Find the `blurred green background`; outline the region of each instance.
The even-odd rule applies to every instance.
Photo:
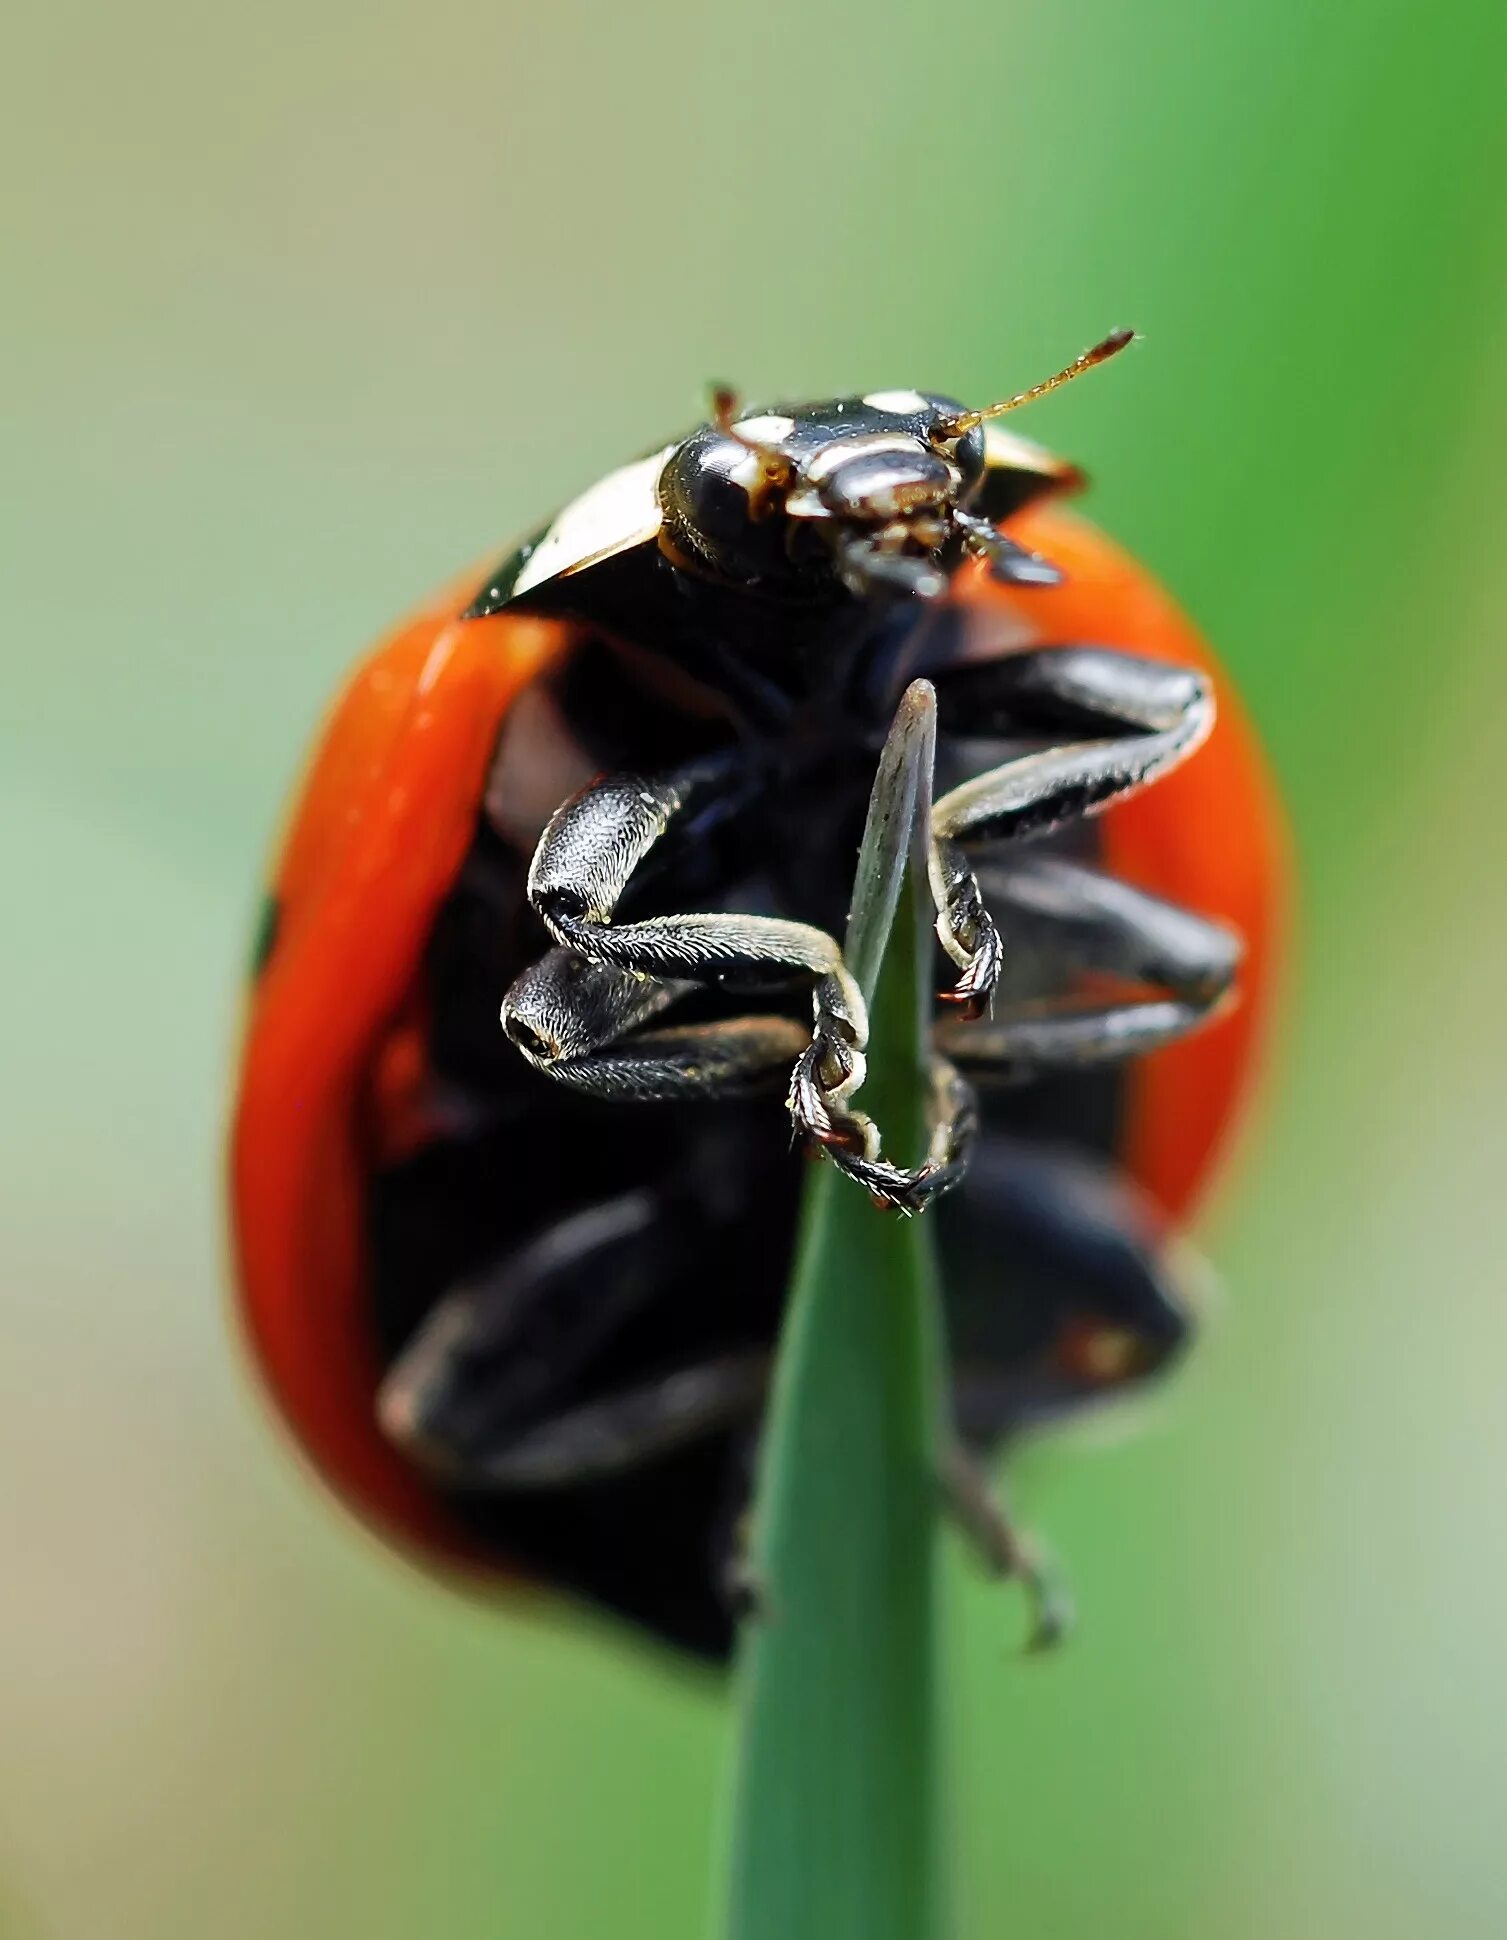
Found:
[[[226,1340],[217,1161],[242,962],[264,846],[323,699],[355,653],[412,599],[616,461],[692,418],[709,376],[769,394],[928,383],[980,401],[1033,378],[1122,320],[1146,333],[1139,351],[1034,415],[1029,429],[1094,469],[1092,510],[1181,592],[1241,679],[1285,784],[1303,860],[1305,918],[1285,1048],[1262,1133],[1204,1238],[1229,1288],[1202,1352],[1134,1440],[1043,1449],[1016,1478],[1019,1497],[1072,1567],[1086,1621],[1075,1645],[1049,1664],[1013,1658],[1021,1611],[953,1563],[953,1758],[964,1935],[1464,1940],[1505,1931],[1507,1460],[1500,757],[1506,701],[1506,13],[1497,0],[1118,4],[685,6],[269,4],[241,15],[173,0],[23,0],[0,84],[5,303],[0,841],[6,852],[0,1416],[0,1932],[9,1940],[669,1939],[701,1932],[728,1717],[718,1697],[575,1619],[497,1618],[392,1565],[302,1483],[271,1437]]]

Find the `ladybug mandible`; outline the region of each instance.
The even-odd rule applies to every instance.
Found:
[[[233,1221],[242,1307],[261,1370],[310,1460],[368,1522],[409,1549],[462,1572],[558,1585],[703,1655],[729,1647],[739,1525],[790,1259],[800,1172],[784,1118],[882,1202],[935,1209],[953,1366],[955,1444],[945,1468],[960,1519],[1036,1591],[1041,1630],[1055,1611],[1026,1547],[982,1486],[977,1460],[1029,1426],[1143,1382],[1176,1354],[1190,1327],[1164,1236],[1201,1192],[1246,1092],[1269,1004],[1281,885],[1279,825],[1257,749],[1223,694],[1198,636],[1144,572],[1056,503],[1082,476],[994,421],[1122,347],[1118,332],[1044,384],[985,411],[909,390],[741,414],[727,393],[690,436],[607,476],[482,579],[470,578],[402,628],[357,672],[328,721],[276,868],[258,950],[231,1146]],[[925,1164],[897,1167],[858,1104],[867,1020],[837,943],[874,767],[901,692],[917,676],[934,684],[939,726],[930,877],[943,956],[937,1125]]]

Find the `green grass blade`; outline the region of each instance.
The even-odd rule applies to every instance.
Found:
[[[930,1223],[877,1210],[855,1186],[825,1163],[812,1169],[762,1456],[751,1556],[764,1613],[744,1627],[738,1670],[740,1717],[730,1859],[727,1940],[933,1940],[942,1928],[938,1892],[935,1431],[941,1353]],[[871,808],[848,937],[848,961],[873,999],[868,1082],[862,1097],[898,1158],[911,1159],[925,1147],[922,939],[930,934],[915,893],[900,902],[915,799],[887,820]],[[901,729],[927,741],[926,780],[933,723],[931,690],[920,685],[908,696]]]

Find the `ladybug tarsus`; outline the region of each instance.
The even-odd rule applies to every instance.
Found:
[[[974,1453],[955,1438],[944,1448],[938,1467],[943,1507],[984,1568],[996,1578],[1018,1581],[1025,1592],[1032,1619],[1023,1654],[1034,1655],[1053,1649],[1067,1638],[1075,1619],[1071,1595],[1058,1571],[1044,1556],[1037,1540],[1018,1528],[996,1485]]]

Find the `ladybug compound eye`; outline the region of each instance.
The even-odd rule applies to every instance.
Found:
[[[710,423],[699,428],[673,450],[660,476],[659,491],[664,545],[672,556],[734,582],[787,578],[791,571],[783,514],[786,489],[795,467],[777,451],[778,438],[792,428],[790,418],[766,413],[734,424]]]

